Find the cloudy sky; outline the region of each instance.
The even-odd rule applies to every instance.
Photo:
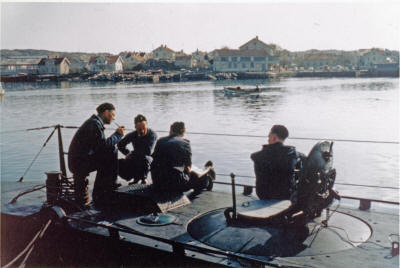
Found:
[[[148,52],[162,44],[166,44],[174,50],[182,49],[188,53],[198,49],[208,51],[225,46],[236,48],[256,36],[268,43],[275,43],[283,48],[293,51],[300,51],[310,49],[333,49],[352,50],[363,48],[379,47],[398,50],[400,46],[400,1],[329,1],[325,2],[311,1],[288,1],[281,1],[225,2],[214,4],[210,2],[160,2],[156,3],[96,2],[82,4],[75,2],[57,2],[49,3],[37,2],[23,3],[1,2],[1,49],[43,49],[60,51],[99,52],[107,52],[116,53],[127,50]]]

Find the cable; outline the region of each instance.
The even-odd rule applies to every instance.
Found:
[[[56,128],[55,127],[49,136],[46,140],[45,143],[44,143],[39,151],[35,156],[28,167],[18,181],[18,182],[22,182],[24,178],[24,177],[32,166],[33,164],[36,160],[44,148],[55,132],[56,130]]]
[[[373,185],[369,185],[355,184],[349,183],[335,182],[335,184],[342,185],[354,186],[361,187],[379,188],[382,189],[393,189],[398,190],[400,189],[399,187],[383,186]],[[255,179],[255,176],[245,175],[243,175],[235,174],[235,177],[246,178]],[[230,174],[217,173],[216,175],[221,176],[231,177],[230,176]]]

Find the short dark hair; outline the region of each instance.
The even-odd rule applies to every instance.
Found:
[[[184,122],[174,122],[170,127],[171,132],[175,134],[182,135],[185,131],[185,126]]]
[[[141,114],[139,114],[134,118],[134,122],[135,124],[145,121],[147,122],[147,120],[145,116]]]
[[[275,125],[271,128],[270,132],[276,135],[279,139],[284,140],[289,136],[289,134],[288,130],[285,126],[281,125]]]
[[[115,108],[113,104],[109,103],[105,102],[107,103],[103,103],[99,105],[96,109],[96,110],[98,114],[102,114],[104,111],[109,110],[115,110]]]

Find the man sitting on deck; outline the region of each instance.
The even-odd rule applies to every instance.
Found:
[[[291,146],[284,146],[283,143],[289,134],[287,128],[282,125],[274,125],[271,129],[268,138],[268,145],[263,145],[263,149],[250,155],[254,162],[254,166],[256,178],[256,194],[261,199],[276,199],[281,200],[290,199],[292,185],[294,184],[294,171],[297,161],[297,154],[295,148]]]
[[[144,185],[149,172],[152,159],[150,155],[157,139],[157,135],[152,129],[148,128],[147,121],[144,115],[138,114],[134,120],[134,124],[136,130],[126,135],[117,145],[120,152],[126,156],[126,159],[119,159],[119,175],[124,179],[128,181],[133,178],[133,183],[137,183],[140,179]],[[125,147],[131,142],[133,148],[133,152]]]
[[[192,154],[189,140],[183,138],[185,130],[184,122],[175,122],[170,127],[170,131],[169,136],[161,138],[157,141],[153,155],[153,161],[151,165],[151,173],[154,186],[158,191],[165,192],[181,193],[193,188],[196,193],[207,187],[210,180],[208,174],[212,169],[212,167],[208,167],[204,173],[199,174],[191,170],[192,163],[191,158]]]
[[[97,173],[94,185],[93,194],[93,201],[98,202],[105,201],[107,194],[119,186],[117,185],[118,163],[117,152],[115,145],[120,141],[124,134],[124,127],[120,127],[108,138],[105,137],[104,130],[104,124],[109,124],[114,120],[115,114],[115,107],[110,103],[103,103],[96,108],[98,115],[93,115],[87,120],[83,124],[76,132],[70,144],[68,155],[68,161],[69,169],[73,174],[75,189],[75,200],[78,205],[83,206],[88,205],[90,200],[88,189],[88,176],[90,172],[97,170]]]

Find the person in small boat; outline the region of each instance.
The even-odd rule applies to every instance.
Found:
[[[118,161],[116,145],[124,135],[125,128],[121,126],[107,139],[104,133],[104,124],[109,124],[115,119],[115,107],[110,103],[103,103],[96,108],[98,115],[92,115],[89,119],[85,121],[75,134],[69,147],[68,158],[68,165],[70,170],[73,174],[75,191],[75,200],[78,205],[88,205],[90,201],[88,187],[88,177],[91,172],[97,171],[92,195],[95,202],[100,202],[104,201],[109,193],[120,185],[116,183],[118,171]]]
[[[129,133],[119,142],[117,146],[120,152],[124,154],[127,158],[123,159],[119,159],[119,176],[128,181],[133,180],[131,183],[138,183],[140,180],[144,185],[146,182],[147,176],[150,170],[150,165],[152,161],[151,154],[157,139],[157,134],[152,129],[148,128],[148,123],[146,117],[140,114],[138,114],[134,119],[135,131]],[[126,148],[129,143],[131,143],[133,148],[133,152]]]
[[[297,155],[295,147],[291,146],[286,146],[283,144],[289,133],[286,127],[282,125],[274,125],[271,129],[268,136],[268,144],[263,146],[261,150],[252,154],[251,157],[254,163],[254,167],[256,178],[256,194],[261,199],[276,199],[281,200],[290,199],[294,183],[294,171],[297,161]]]
[[[151,173],[154,187],[159,191],[165,192],[179,193],[194,189],[197,194],[203,189],[209,186],[210,180],[208,173],[214,170],[212,167],[208,167],[204,173],[199,174],[191,170],[192,162],[191,158],[192,156],[190,141],[183,138],[185,131],[185,126],[184,122],[174,122],[170,127],[170,131],[169,136],[163,137],[158,140],[152,155],[153,159],[151,166]]]

